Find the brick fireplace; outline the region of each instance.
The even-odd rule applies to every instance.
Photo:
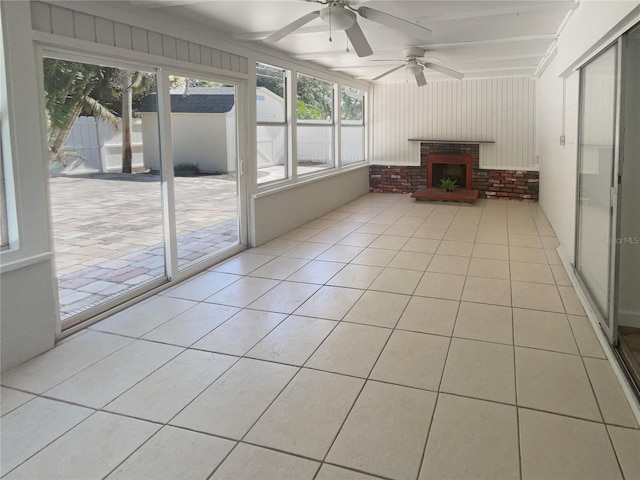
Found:
[[[509,199],[535,203],[538,199],[539,172],[535,171],[508,170],[502,169],[479,169],[479,143],[427,143],[420,143],[420,166],[402,166],[370,165],[370,191],[375,192],[398,193],[412,193],[419,189],[428,188],[428,178],[433,178],[433,171],[428,175],[428,161],[429,155],[459,155],[470,156],[471,183],[468,187],[479,191],[478,198]]]

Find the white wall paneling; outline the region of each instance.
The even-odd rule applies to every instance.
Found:
[[[536,81],[528,76],[507,78],[479,79],[456,81],[432,81],[423,87],[417,87],[413,81],[401,84],[373,84],[373,116],[375,120],[372,126],[372,164],[419,164],[419,147],[417,143],[406,141],[410,138],[420,138],[436,140],[494,140],[496,144],[481,144],[480,149],[481,167],[535,169],[535,105]]]

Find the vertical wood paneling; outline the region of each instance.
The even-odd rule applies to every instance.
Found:
[[[171,36],[162,34],[126,24],[79,12],[72,9],[36,1],[31,1],[31,14],[32,26],[33,30],[77,39],[165,57],[240,73],[248,74],[248,59],[242,56],[235,55],[190,42]]]
[[[487,167],[534,168],[535,81],[527,77],[512,78],[478,79],[459,81],[433,81],[420,88],[411,83],[374,85],[373,103],[372,142],[372,162],[380,164],[418,164],[417,149],[408,144],[407,138],[424,138],[438,140],[494,140],[496,144],[481,145],[481,165]]]

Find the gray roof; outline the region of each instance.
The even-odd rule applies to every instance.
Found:
[[[234,99],[235,87],[194,87],[189,89],[187,96],[183,94],[184,88],[171,89],[171,109],[172,113],[226,113],[230,111],[234,105]],[[157,103],[156,94],[151,94],[143,99],[138,109],[139,112],[157,112]]]

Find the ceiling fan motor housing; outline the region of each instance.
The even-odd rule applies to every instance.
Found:
[[[336,30],[346,30],[352,27],[356,22],[356,15],[351,11],[346,9],[343,4],[332,4],[324,8],[320,12],[320,18],[327,24]]]
[[[403,54],[406,61],[409,61],[417,59],[415,58],[420,58],[424,56],[425,54],[425,50],[419,47],[405,47],[403,50]]]

